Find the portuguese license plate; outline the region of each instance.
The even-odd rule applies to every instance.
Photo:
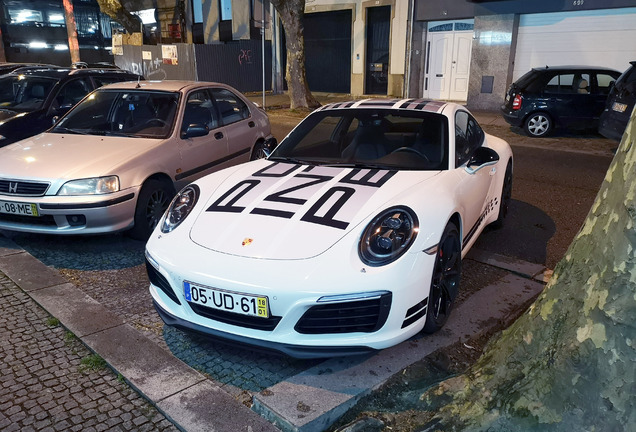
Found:
[[[264,296],[259,296],[229,291],[220,290],[204,286],[193,284],[184,280],[184,292],[186,301],[214,309],[251,316],[265,318],[269,318],[268,298]]]
[[[22,203],[16,202],[0,201],[0,213],[16,215],[29,216],[39,216],[37,205],[33,203]]]
[[[612,107],[612,111],[613,110],[617,112],[625,112],[625,111],[627,108],[627,104],[622,103],[614,102]]]

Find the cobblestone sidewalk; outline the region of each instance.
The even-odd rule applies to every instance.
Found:
[[[93,354],[71,333],[67,331],[52,317],[6,276],[0,272],[0,430],[6,431],[178,431],[172,423],[126,384],[97,356]]]

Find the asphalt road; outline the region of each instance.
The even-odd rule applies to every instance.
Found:
[[[144,243],[133,240],[121,234],[99,236],[61,237],[2,232],[43,263],[56,269],[88,295],[123,317],[125,321],[192,366],[209,374],[229,392],[237,397],[259,390],[311,366],[312,362],[256,354],[238,348],[210,342],[163,326],[151,305],[143,259]],[[587,214],[611,160],[613,143],[594,135],[557,136],[538,140],[528,138],[507,127],[485,127],[487,131],[507,139],[513,146],[515,165],[513,196],[509,217],[503,229],[486,231],[476,244],[477,248],[540,264],[552,269],[563,255]],[[273,133],[281,140],[299,119],[272,115]],[[466,283],[487,285],[490,275],[477,269],[464,276]]]

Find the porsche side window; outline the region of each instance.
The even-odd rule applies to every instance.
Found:
[[[474,151],[483,144],[484,132],[478,124],[476,120],[465,111],[457,111],[455,118],[455,142],[456,166],[460,166],[467,162]]]
[[[218,89],[212,89],[213,96],[223,125],[231,124],[240,121],[249,117],[249,110],[246,104],[237,96],[229,90],[217,88]]]

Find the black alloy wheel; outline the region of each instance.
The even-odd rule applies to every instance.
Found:
[[[153,179],[146,181],[141,190],[138,199],[134,219],[134,226],[129,233],[130,237],[139,240],[147,240],[150,235],[161,219],[169,205],[174,194],[172,186],[166,182]]]
[[[250,160],[254,160],[261,159],[266,157],[265,149],[265,145],[264,142],[260,141],[254,145]]]
[[[426,333],[433,333],[441,329],[447,320],[452,308],[454,300],[458,292],[461,275],[461,245],[458,228],[452,223],[449,223],[446,227],[440,241],[437,253],[428,300],[425,324],[423,330]]]
[[[498,214],[498,218],[490,225],[494,228],[499,228],[503,227],[505,219],[508,213],[512,192],[512,161],[510,160],[507,165],[506,171],[504,177],[501,194]]]

